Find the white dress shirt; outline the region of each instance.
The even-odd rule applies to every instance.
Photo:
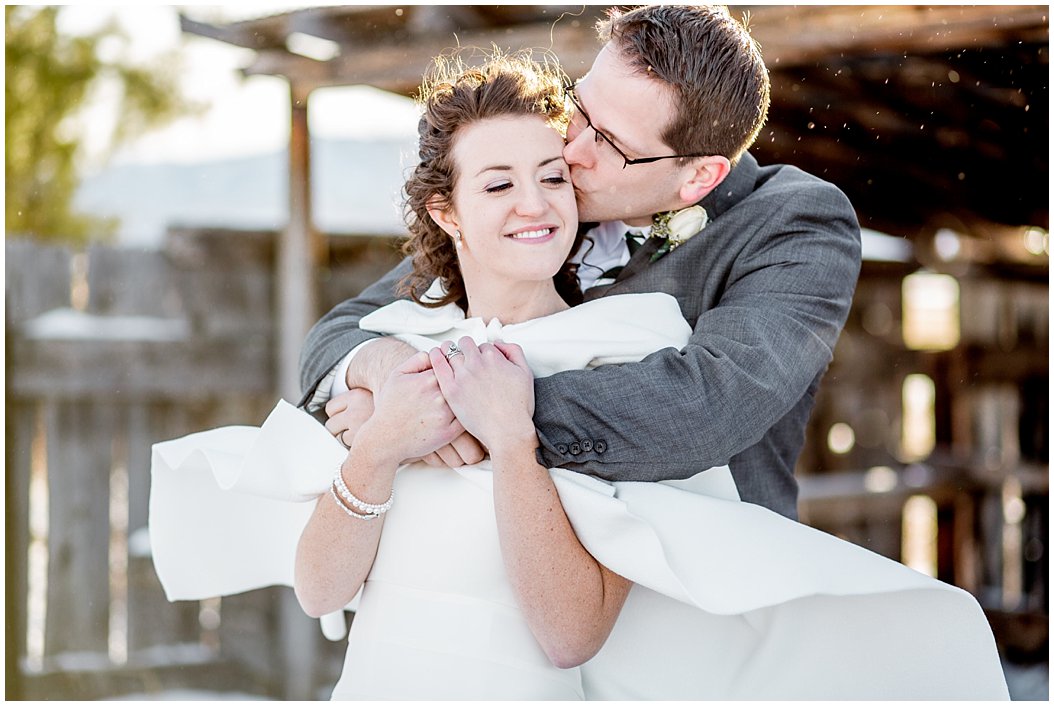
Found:
[[[631,227],[620,221],[609,221],[600,224],[587,233],[587,239],[573,260],[580,263],[578,274],[583,291],[594,286],[613,283],[613,278],[601,278],[601,274],[616,266],[623,266],[631,259],[625,238],[627,231],[646,238],[651,227]]]

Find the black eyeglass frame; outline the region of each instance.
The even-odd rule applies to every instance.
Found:
[[[576,83],[564,83],[564,93],[584,119],[588,128],[593,130],[595,134],[594,142],[599,142],[602,138],[624,161],[623,169],[631,165],[652,163],[662,160],[680,158],[693,158],[707,156],[702,154],[669,155],[631,159],[604,133],[596,128],[592,123],[588,115],[575,95]]]

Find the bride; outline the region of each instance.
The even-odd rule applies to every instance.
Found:
[[[374,411],[346,449],[307,416],[281,403],[261,429],[245,427],[212,430],[155,446],[150,527],[155,564],[170,599],[197,598],[290,583],[307,614],[322,617],[358,600],[343,672],[333,699],[1007,698],[991,632],[972,595],[739,499],[727,467],[704,469],[686,482],[610,483],[537,464],[532,379],[564,370],[635,361],[664,347],[682,348],[691,332],[672,296],[657,293],[609,296],[582,305],[569,255],[580,247],[574,193],[561,154],[567,113],[560,70],[522,58],[495,57],[478,69],[441,61],[423,88],[419,164],[407,182],[413,271],[405,282],[409,297],[364,317],[360,327],[397,336],[421,351],[393,373],[374,400]],[[413,461],[464,432],[477,437],[489,452],[484,462],[455,470]]]
[[[409,289],[417,304],[406,303],[404,316],[462,317],[480,322],[488,334],[478,348],[469,336],[415,356],[391,376],[375,400],[375,411],[353,440],[329,496],[321,498],[300,539],[294,585],[307,613],[320,616],[348,604],[370,573],[377,552],[401,558],[447,530],[472,532],[458,543],[452,535],[428,554],[453,560],[470,550],[473,535],[494,534],[495,518],[500,552],[476,554],[471,563],[491,560],[498,581],[503,567],[537,645],[517,646],[520,676],[502,675],[501,689],[522,698],[575,697],[575,690],[553,691],[545,681],[567,682],[555,667],[577,666],[595,654],[606,639],[629,590],[629,582],[598,563],[579,542],[564,513],[549,472],[535,461],[536,438],[533,423],[533,376],[523,350],[514,343],[500,343],[501,334],[565,311],[578,299],[568,258],[577,234],[577,213],[560,131],[567,121],[558,71],[499,58],[476,72],[452,65],[440,69],[426,88],[420,164],[407,185],[412,210],[410,250],[416,257],[414,283],[438,278],[435,300]],[[407,459],[420,457],[452,440],[464,427],[489,449],[494,505],[455,473],[411,466],[396,474]],[[418,596],[389,585],[430,589],[420,565],[392,580],[381,565],[366,584],[353,634],[370,620],[375,593],[383,593],[385,616],[426,609],[443,622],[451,620],[447,595]],[[361,694],[364,679],[377,672],[363,664],[378,661],[377,645],[371,643],[368,655],[348,660],[347,687]],[[511,600],[498,611],[490,605],[498,597],[466,585],[481,610],[514,624],[521,609]],[[411,514],[394,504],[412,493],[426,498],[430,507]],[[487,516],[473,528],[464,505],[481,505]],[[516,654],[496,655],[492,641],[480,645],[489,660],[512,660]],[[472,575],[482,567],[445,565],[444,571]],[[391,643],[391,625],[378,630]],[[443,416],[449,403],[458,419]],[[559,319],[540,323],[559,328]],[[553,279],[564,282],[564,297]],[[451,636],[435,633],[441,644]],[[422,694],[436,695],[425,683]]]

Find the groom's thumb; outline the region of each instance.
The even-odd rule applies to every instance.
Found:
[[[420,373],[432,369],[431,361],[427,352],[418,352],[409,358],[401,365],[397,368],[397,372],[403,374],[409,374]]]

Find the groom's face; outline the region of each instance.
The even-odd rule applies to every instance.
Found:
[[[673,115],[675,97],[672,90],[660,81],[640,74],[627,65],[609,43],[599,53],[589,73],[578,82],[574,96],[594,128],[589,128],[583,115],[576,114],[568,131],[564,157],[570,167],[581,221],[621,220],[632,225],[648,225],[653,213],[682,207],[677,194],[687,172],[676,160],[663,160],[651,163],[627,165],[623,155],[631,159],[674,154],[660,136]],[[599,139],[596,130],[604,134]]]

